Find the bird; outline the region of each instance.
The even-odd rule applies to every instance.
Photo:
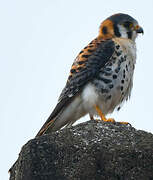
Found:
[[[138,21],[131,16],[127,14],[121,13],[117,13],[105,19],[101,24],[99,30],[98,36],[93,40],[82,50],[80,52],[74,61],[71,68],[66,84],[59,97],[57,104],[49,117],[35,137],[57,131],[64,127],[71,127],[77,120],[86,115],[89,114],[91,120],[94,120],[95,116],[99,116],[102,121],[111,122],[116,122],[113,118],[106,119],[106,115],[112,113],[115,109],[119,110],[122,104],[130,98],[131,92],[133,85],[133,76],[135,67],[136,59],[136,43],[135,41],[138,35],[144,33],[143,29],[138,23]],[[128,122],[122,122],[121,123],[125,124]]]

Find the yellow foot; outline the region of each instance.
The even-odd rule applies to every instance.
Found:
[[[97,113],[100,117],[102,121],[115,123],[116,121],[112,118],[108,118],[108,120],[102,112],[100,108],[98,107],[100,106],[95,105],[95,109]],[[127,125],[130,123],[126,122],[120,122],[118,123]],[[94,119],[93,116],[90,115],[90,118],[91,120]]]
[[[127,122],[118,122],[121,124],[125,124],[126,125],[131,124]]]
[[[95,108],[102,121],[109,122],[110,122],[114,123],[115,121],[115,120],[111,118],[107,119],[103,113],[102,113],[101,109],[97,106],[95,104]]]
[[[104,120],[106,122],[110,122],[115,123],[115,120],[113,118],[109,118]]]
[[[108,118],[110,119],[106,119],[105,122],[110,122],[115,123],[116,121],[112,118]],[[128,125],[130,125],[130,123],[126,122],[119,122],[117,123]]]

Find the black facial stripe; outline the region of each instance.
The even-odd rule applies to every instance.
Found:
[[[132,31],[128,31],[130,32],[127,32],[129,40],[130,39],[132,39]]]
[[[119,31],[119,29],[115,23],[114,25],[114,34],[118,37],[122,36],[121,35]]]

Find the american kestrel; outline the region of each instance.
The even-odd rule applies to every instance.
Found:
[[[94,116],[100,116],[101,120],[105,121],[109,121],[113,122],[113,119],[108,119],[104,116],[113,112],[115,108],[119,109],[121,104],[130,97],[132,87],[133,83],[133,75],[135,66],[136,58],[136,47],[135,40],[138,33],[143,33],[143,29],[139,26],[137,21],[129,15],[120,13],[109,17],[101,23],[98,36],[92,41],[79,53],[71,67],[70,74],[67,81],[66,85],[63,90],[60,96],[57,104],[55,108],[45,123],[40,130],[37,135],[38,136],[58,130],[65,126],[70,126],[80,118],[89,113],[91,119],[94,119]]]

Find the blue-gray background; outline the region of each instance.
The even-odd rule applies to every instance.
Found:
[[[0,161],[0,179],[4,180],[8,178],[7,171],[17,158],[21,147],[29,140],[34,137],[53,109],[56,104],[59,95],[65,84],[72,63],[78,52],[94,38],[97,36],[99,25],[106,17],[118,12],[127,13],[137,19],[145,32],[144,36],[139,36],[137,40],[137,61],[134,79],[134,85],[131,100],[123,106],[120,112],[110,115],[118,121],[128,121],[136,128],[153,132],[153,110],[152,106],[153,96],[153,59],[152,55],[153,49],[153,0],[144,1],[136,0],[137,1],[129,0],[125,1],[121,0],[111,0],[107,1],[97,0],[79,0],[75,1],[69,0],[4,0],[0,2]],[[89,119],[87,116],[80,121]]]

